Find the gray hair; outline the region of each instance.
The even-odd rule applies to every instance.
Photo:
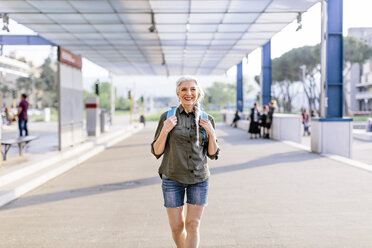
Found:
[[[177,96],[180,90],[180,87],[182,83],[187,81],[191,81],[195,82],[197,90],[198,96],[197,94],[197,99],[194,105],[195,116],[196,132],[196,143],[198,147],[199,145],[199,122],[201,113],[200,104],[204,96],[204,92],[200,86],[197,79],[191,76],[185,75],[187,76],[182,76],[177,80],[176,87],[176,92]]]

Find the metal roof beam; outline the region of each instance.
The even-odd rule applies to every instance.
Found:
[[[0,44],[3,45],[45,45],[56,46],[56,44],[38,35],[0,35]]]

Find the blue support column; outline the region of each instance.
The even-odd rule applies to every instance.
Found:
[[[343,0],[327,0],[327,11],[328,17],[327,30],[326,35],[327,39],[326,56],[327,56],[326,63],[327,72],[326,75],[327,102],[326,111],[326,118],[343,118],[343,34],[342,36],[343,28]]]
[[[242,62],[240,62],[237,66],[237,93],[236,97],[237,109],[238,110],[241,112],[243,112],[243,81],[242,66]]]
[[[269,41],[263,46],[262,53],[262,105],[268,105],[271,100],[271,94],[272,74],[272,70],[271,49],[271,41]]]

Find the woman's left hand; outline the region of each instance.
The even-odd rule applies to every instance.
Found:
[[[200,119],[200,125],[205,129],[209,136],[215,135],[215,131],[211,123],[208,119]]]

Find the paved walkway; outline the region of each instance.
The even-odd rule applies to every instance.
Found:
[[[29,135],[35,136],[39,137],[37,139],[29,143],[23,156],[19,156],[19,150],[18,146],[14,145],[11,147],[7,155],[7,160],[3,162],[3,166],[9,166],[30,160],[34,155],[48,153],[46,152],[58,151],[58,122],[40,122],[30,121],[28,124]],[[18,123],[13,123],[9,126],[3,126],[3,130],[2,137],[3,140],[8,139],[19,138]],[[115,116],[112,127],[110,125],[110,131],[113,131],[121,129],[126,126],[129,126],[129,115],[122,115],[120,116]],[[94,137],[87,137],[86,135],[85,139],[87,140],[94,139]]]
[[[219,160],[210,162],[212,175],[209,203],[204,215],[201,228],[201,247],[281,247],[285,248],[344,247],[372,247],[372,174],[327,158],[300,150],[279,142],[267,140],[249,140],[246,132],[226,126],[218,125],[218,133],[221,149],[221,156]],[[0,247],[55,247],[105,247],[173,247],[165,210],[162,206],[162,198],[159,179],[156,173],[160,162],[151,155],[149,145],[152,140],[155,125],[148,125],[143,131],[115,145],[77,167],[0,209]]]

